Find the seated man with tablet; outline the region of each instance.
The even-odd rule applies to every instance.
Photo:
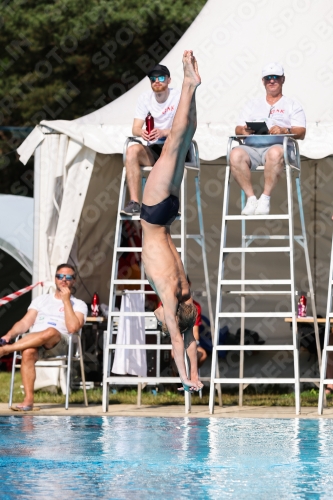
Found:
[[[267,215],[270,211],[270,197],[284,168],[283,149],[283,135],[292,134],[294,139],[304,139],[306,131],[306,119],[302,106],[295,100],[282,95],[282,89],[285,79],[283,67],[277,63],[270,63],[262,69],[262,81],[266,91],[266,95],[262,97],[253,99],[247,103],[242,111],[235,131],[237,135],[245,135],[244,144],[236,147],[231,151],[230,160],[231,173],[239,185],[244,191],[247,197],[247,202],[241,215]],[[251,170],[255,170],[260,165],[264,165],[264,189],[259,199],[255,196],[251,180]],[[289,155],[291,162],[295,161],[293,150],[289,150]],[[268,143],[266,134],[273,135]]]

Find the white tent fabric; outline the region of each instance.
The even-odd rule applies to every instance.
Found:
[[[52,280],[57,265],[61,262],[67,262],[75,237],[95,160],[96,152],[72,140],[63,134],[47,134],[42,142],[38,144],[35,159],[35,214],[34,263],[33,280]],[[37,142],[41,137],[37,135]],[[35,295],[41,292],[36,290]]]
[[[0,195],[0,211],[1,215],[0,236],[0,247],[19,262],[28,272],[32,274],[33,260],[33,218],[34,214],[33,203],[33,199],[27,197],[12,195]]]
[[[302,155],[312,158],[323,158],[333,152],[333,96],[330,88],[333,78],[333,66],[330,58],[332,41],[333,19],[331,0],[282,0],[273,8],[268,0],[243,1],[208,0],[198,17],[162,62],[170,68],[173,85],[180,87],[182,78],[181,60],[183,49],[192,48],[197,56],[203,84],[197,93],[198,127],[195,138],[198,142],[201,159],[212,160],[225,155],[227,137],[234,132],[234,126],[240,109],[248,99],[262,93],[261,69],[264,64],[273,60],[281,62],[285,68],[286,80],[284,91],[286,95],[297,98],[305,108],[308,124],[307,138],[300,145]],[[144,79],[115,101],[92,113],[73,121],[56,120],[41,122],[95,151],[105,154],[121,153],[126,136],[130,135],[137,96],[148,88],[148,80]],[[29,155],[26,144],[20,149],[23,163]],[[40,141],[40,134],[35,131],[36,141]],[[35,149],[30,138],[31,150]]]

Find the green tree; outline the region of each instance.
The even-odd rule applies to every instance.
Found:
[[[95,0],[4,0],[0,6],[0,45],[2,49],[0,56],[0,126],[19,126],[32,127],[44,119],[74,119],[102,107],[127,91],[144,77],[149,66],[160,61],[178,41],[205,4],[206,0]],[[0,192],[32,196],[33,161],[26,166],[19,163],[16,153],[7,153],[16,149],[22,141],[22,135],[0,130],[0,154],[5,154],[0,159]]]
[[[0,9],[1,21],[0,44],[4,49],[0,63],[0,100],[1,104],[0,125],[34,125],[44,119],[74,119],[106,104],[125,92],[143,78],[150,64],[159,62],[176,43],[200,11],[206,0],[153,0],[149,2],[141,0],[61,0],[57,1],[43,0],[15,0],[11,2],[4,2]]]

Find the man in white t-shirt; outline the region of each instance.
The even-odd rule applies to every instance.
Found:
[[[169,69],[163,65],[157,64],[147,75],[151,82],[151,90],[140,95],[137,104],[132,130],[133,135],[139,137],[147,141],[147,146],[140,144],[136,144],[129,147],[127,151],[126,162],[126,173],[128,189],[129,189],[130,201],[121,212],[128,215],[136,215],[140,214],[140,205],[139,201],[140,195],[141,173],[140,166],[153,166],[160,156],[166,138],[169,134],[171,127],[178,105],[180,97],[180,90],[168,87],[171,81]],[[149,112],[154,120],[154,127],[149,135],[146,130],[145,121]]]
[[[247,203],[241,215],[268,215],[270,210],[270,197],[284,168],[283,149],[283,135],[292,134],[295,139],[304,139],[306,131],[306,119],[302,107],[296,100],[286,97],[282,93],[282,89],[285,79],[283,67],[277,63],[270,63],[262,69],[262,81],[266,91],[266,96],[254,99],[248,102],[242,111],[236,127],[236,134],[250,136],[244,139],[244,144],[233,149],[230,155],[230,165],[232,174],[239,185],[244,191],[247,197]],[[264,165],[264,190],[258,201],[253,190],[251,179],[251,170],[255,170],[258,165]],[[246,122],[262,122],[265,121],[270,135],[276,135],[276,138],[260,138],[260,136],[253,135],[254,131],[247,126]],[[295,160],[293,149],[288,150],[290,162]]]
[[[32,301],[25,316],[13,326],[11,330],[0,339],[0,357],[16,351],[22,351],[21,373],[25,394],[24,401],[11,409],[18,411],[33,411],[34,393],[34,382],[36,377],[35,364],[36,360],[67,354],[69,335],[74,333],[81,329],[85,322],[88,311],[87,305],[81,300],[75,298],[70,294],[75,282],[75,268],[69,264],[62,264],[57,267],[55,278],[56,290],[55,294],[46,294],[38,297]],[[10,344],[18,335],[23,334],[29,330],[31,331],[15,343]]]

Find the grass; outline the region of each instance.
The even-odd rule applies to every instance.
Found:
[[[294,393],[275,392],[277,388],[266,386],[266,392],[256,392],[253,387],[247,388],[244,393],[244,405],[255,406],[294,406]],[[142,405],[184,405],[184,396],[178,393],[168,390],[153,395],[150,388],[146,388],[142,393]],[[136,389],[127,389],[121,390],[114,394],[110,393],[110,404],[137,404],[137,393]],[[40,390],[35,392],[35,403],[51,403],[64,404],[66,397],[59,392],[55,393]],[[5,372],[0,372],[0,403],[8,403],[11,373]],[[301,392],[301,402],[302,406],[310,406],[315,407],[318,403],[318,389],[312,389]],[[19,371],[16,373],[15,380],[13,402],[16,403],[23,401],[23,393],[20,385],[22,384]],[[238,405],[238,393],[234,390],[225,390],[223,393],[223,405]],[[102,388],[98,387],[91,390],[87,391],[89,403],[96,404],[102,404]],[[197,405],[208,405],[209,397],[207,388],[201,400],[198,395],[192,395],[192,404]],[[83,403],[83,390],[72,391],[70,398],[70,403]],[[331,406],[333,402],[333,395],[327,395],[328,406]]]

